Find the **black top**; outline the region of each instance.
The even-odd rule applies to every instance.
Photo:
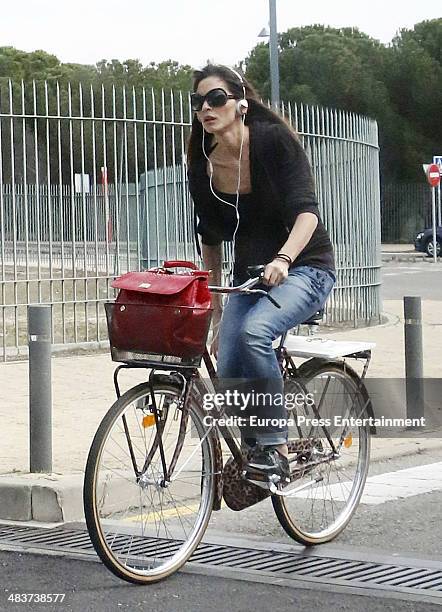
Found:
[[[249,125],[250,172],[252,193],[239,195],[239,214],[240,220],[235,240],[235,261],[234,274],[240,283],[248,278],[246,270],[248,265],[268,264],[285,243],[298,215],[303,212],[313,212],[318,218],[318,224],[309,242],[291,266],[312,265],[335,271],[332,243],[320,218],[311,168],[303,147],[282,125],[256,122]],[[221,202],[211,193],[206,168],[206,160],[203,156],[188,172],[189,187],[195,206],[195,211],[199,219],[198,232],[202,237],[203,245],[217,245],[232,239],[236,223],[236,214],[233,207]],[[217,193],[222,199],[232,203],[236,203],[236,194]]]

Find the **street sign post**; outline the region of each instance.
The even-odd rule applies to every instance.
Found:
[[[440,186],[440,181],[441,177],[440,170],[438,165],[433,163],[434,164],[429,164],[426,170],[427,179],[430,185],[432,192],[432,213],[433,235],[433,260],[435,264],[437,261],[437,243],[436,234],[437,230],[436,219],[436,199],[435,195],[436,187]]]
[[[439,185],[440,181],[440,176],[441,178],[439,167],[437,164],[430,164],[427,169],[427,179],[431,187],[435,187]]]

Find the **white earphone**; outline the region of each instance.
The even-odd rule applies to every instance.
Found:
[[[248,102],[246,99],[242,99],[238,101],[236,106],[238,115],[243,116],[245,115],[248,108]]]
[[[246,98],[246,93],[244,81],[242,76],[237,71],[232,68],[228,67],[231,72],[237,77],[241,84],[243,91],[243,98],[237,101],[236,108],[237,115],[242,116],[246,114],[248,107],[248,102]]]

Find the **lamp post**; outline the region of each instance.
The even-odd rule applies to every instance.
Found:
[[[262,29],[258,36],[261,37],[269,38],[270,64],[271,92],[271,102],[274,110],[279,110],[280,100],[279,89],[280,91],[279,78],[278,45],[277,38],[276,4],[276,0],[269,0],[269,13],[270,17],[269,24],[270,28],[269,32],[266,27]]]
[[[270,63],[271,85],[271,99],[274,110],[279,110],[280,101],[279,98],[279,71],[278,52],[277,33],[276,10],[276,0],[269,0],[270,26]]]

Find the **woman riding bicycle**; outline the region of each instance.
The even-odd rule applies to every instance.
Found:
[[[274,399],[271,405],[254,406],[254,413],[262,419],[280,421],[242,433],[245,440],[254,449],[248,467],[266,473],[277,473],[283,478],[288,477],[286,409],[276,398],[283,398],[283,380],[272,342],[283,333],[311,317],[325,302],[335,282],[334,256],[330,239],[320,218],[311,167],[297,136],[288,124],[261,102],[253,88],[239,73],[225,66],[209,65],[195,73],[192,98],[193,120],[188,152],[188,170],[189,186],[199,221],[197,230],[202,239],[202,254],[204,265],[211,273],[211,284],[221,285],[222,241],[232,241],[234,257],[233,278],[234,286],[248,279],[247,266],[266,264],[262,282],[281,307],[277,308],[267,300],[255,295],[231,295],[223,311],[221,295],[213,294],[214,330],[219,324],[219,333],[212,345],[212,351],[217,357],[217,370],[220,380],[249,380],[254,390],[264,391]]]

